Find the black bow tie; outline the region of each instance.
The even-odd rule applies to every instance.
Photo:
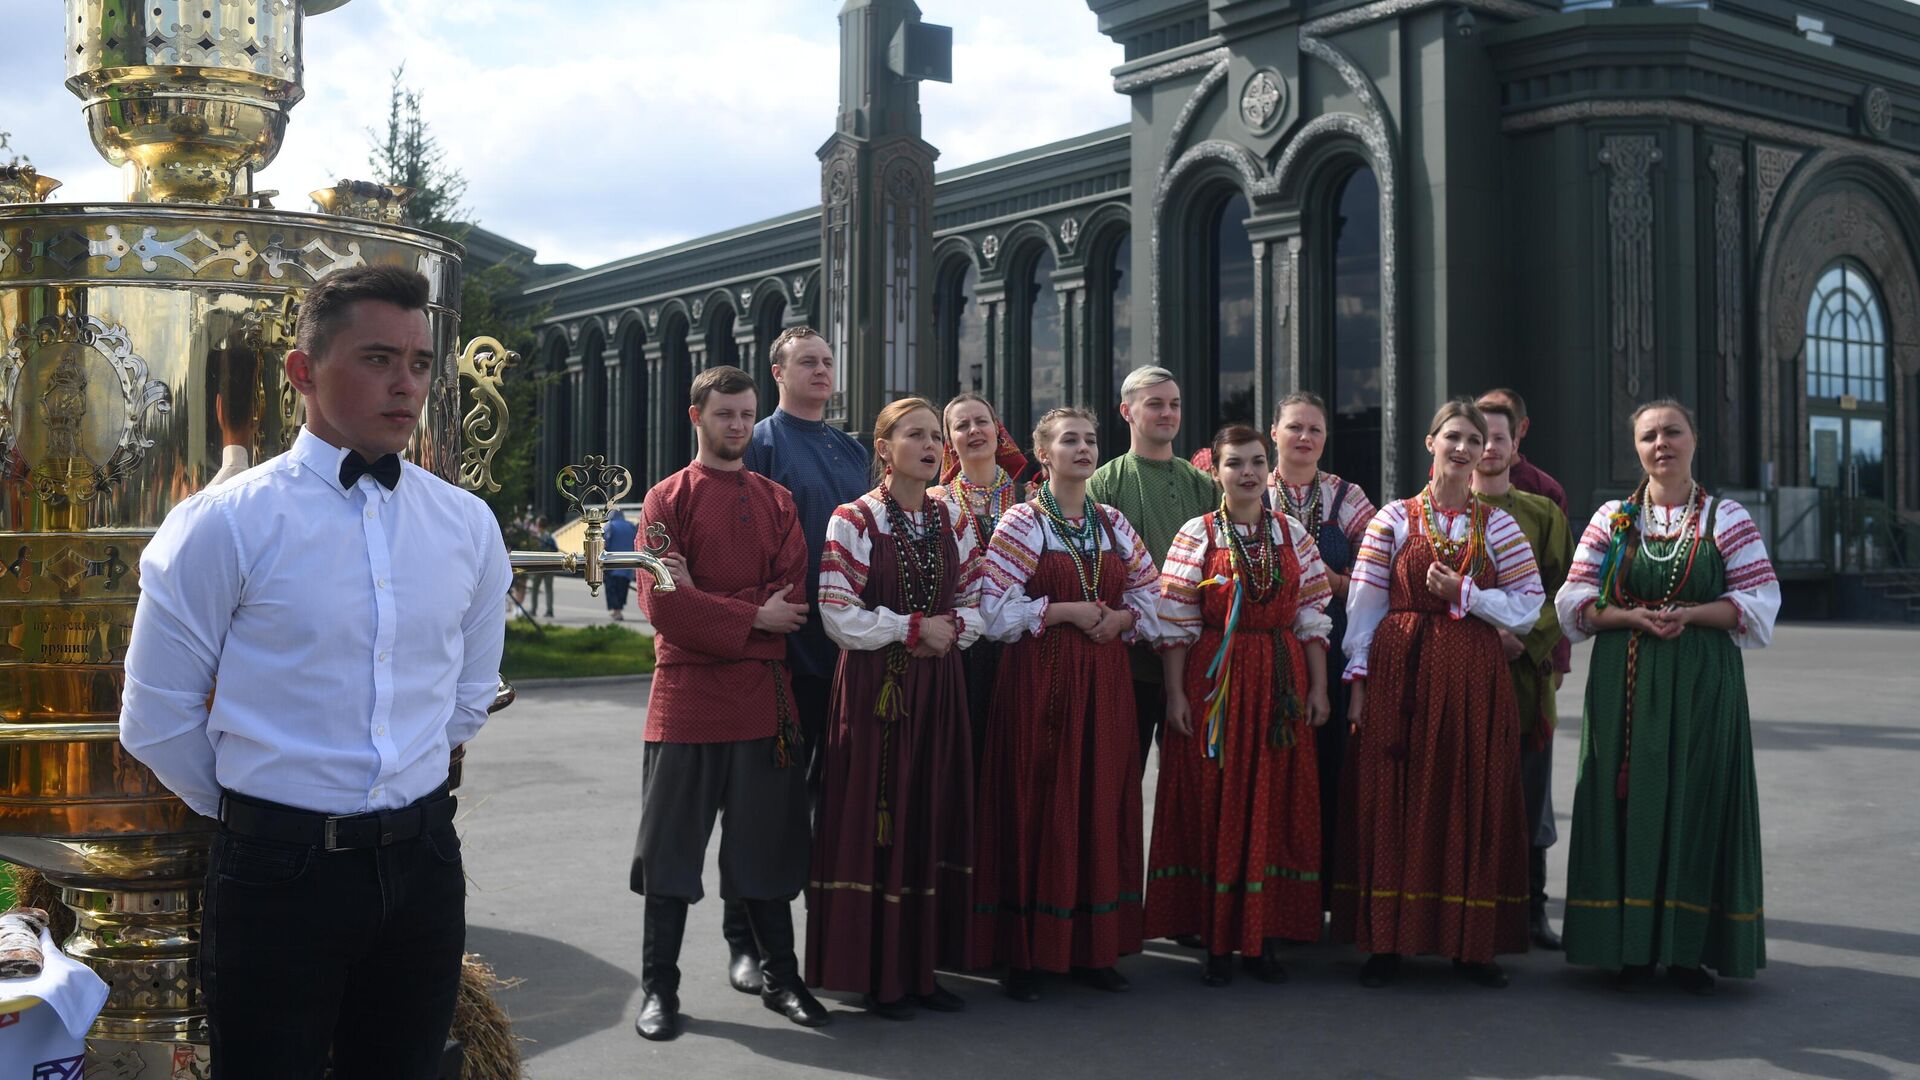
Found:
[[[390,491],[395,488],[401,476],[402,470],[400,461],[396,454],[387,454],[370,463],[356,451],[350,451],[340,466],[340,481],[343,488],[351,489],[362,475],[371,475]]]

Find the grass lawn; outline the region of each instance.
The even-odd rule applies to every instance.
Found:
[[[546,626],[537,629],[524,618],[516,618],[507,625],[502,674],[509,682],[538,678],[568,678],[646,674],[654,669],[653,639],[619,626],[571,627]]]

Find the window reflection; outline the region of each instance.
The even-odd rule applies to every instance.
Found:
[[[1379,189],[1372,169],[1362,166],[1346,180],[1335,203],[1332,220],[1333,290],[1333,421],[1328,444],[1332,470],[1377,492],[1382,470],[1380,451],[1382,390]]]
[[[1131,312],[1131,240],[1129,234],[1122,236],[1114,249],[1109,264],[1108,329],[1109,333],[1111,386],[1109,396],[1117,396],[1118,389],[1133,365]]]
[[[1026,292],[1028,298],[1029,342],[1028,368],[1030,380],[1031,418],[1035,421],[1049,410],[1064,405],[1064,352],[1062,344],[1062,316],[1054,287],[1050,279],[1057,266],[1051,252],[1043,252],[1031,265]]]
[[[1250,214],[1247,199],[1237,193],[1223,205],[1216,220],[1212,291],[1215,303],[1212,368],[1216,376],[1213,425],[1202,437],[1210,437],[1213,430],[1232,422],[1252,423],[1254,419],[1254,273],[1251,242],[1243,223]]]

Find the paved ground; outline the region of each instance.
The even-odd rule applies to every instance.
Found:
[[[527,608],[544,624],[577,627],[607,624],[613,621],[607,606],[607,595],[604,588],[598,596],[590,594],[584,581],[577,578],[556,578],[551,615],[547,613],[548,605],[544,595],[536,606],[530,593]],[[625,626],[648,633],[653,632],[636,604],[631,588],[623,611]],[[636,575],[643,581],[647,580],[646,574]]]
[[[792,1027],[725,986],[717,902],[694,907],[684,956],[686,1033],[674,1044],[645,1044],[630,1029],[638,998],[640,900],[625,889],[637,813],[644,682],[530,691],[490,725],[469,756],[462,811],[470,889],[470,946],[522,984],[501,996],[526,1044],[528,1076],[541,1080],[647,1075],[696,1078],[750,1076],[972,1077],[1023,1074],[1053,1078],[1158,1076],[1535,1077],[1920,1077],[1920,796],[1914,780],[1920,753],[1920,632],[1787,625],[1772,650],[1749,656],[1763,810],[1770,964],[1757,980],[1703,1000],[1664,991],[1629,998],[1611,990],[1606,978],[1539,953],[1509,961],[1513,987],[1494,993],[1457,981],[1442,963],[1417,964],[1399,987],[1367,992],[1356,984],[1359,957],[1349,949],[1316,945],[1290,953],[1291,983],[1278,988],[1243,979],[1224,991],[1200,986],[1196,955],[1163,941],[1123,964],[1136,989],[1116,998],[1060,984],[1037,1006],[1010,1003],[987,980],[947,979],[970,1003],[970,1012],[890,1024],[833,999],[837,1023],[815,1032]],[[1559,735],[1557,799],[1564,827],[1571,796],[1577,724]],[[1578,716],[1579,669],[1562,694],[1562,710]],[[1555,849],[1554,882],[1562,880],[1564,845]]]

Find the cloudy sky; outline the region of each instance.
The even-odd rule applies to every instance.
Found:
[[[817,148],[832,131],[837,101],[838,0],[354,0],[342,9],[310,19],[306,28],[307,95],[294,111],[285,147],[256,185],[289,194],[367,176],[368,128],[384,123],[390,71],[403,61],[434,132],[468,180],[467,209],[485,226],[536,248],[542,260],[591,265],[808,206],[818,198]],[[941,149],[940,168],[952,168],[1127,120],[1127,101],[1112,92],[1110,70],[1121,62],[1120,48],[1099,33],[1084,0],[918,0],[927,20],[955,27],[955,83],[922,85],[926,137]],[[62,5],[52,0],[9,2],[6,62],[0,65],[0,126],[42,172],[66,182],[58,201],[121,198],[122,179],[95,152],[64,79]],[[307,209],[307,199],[282,197],[281,206]]]

